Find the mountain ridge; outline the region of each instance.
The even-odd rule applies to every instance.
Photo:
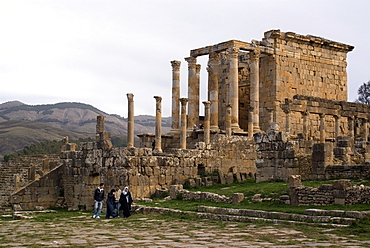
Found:
[[[108,114],[88,104],[73,102],[65,102],[53,104],[33,105],[28,105],[18,101],[11,101],[0,104],[0,156],[20,149],[25,146],[36,143],[48,140],[62,139],[65,136],[70,136],[70,140],[74,139],[90,137],[95,138],[96,126],[96,118],[99,114],[105,116],[105,131],[111,132],[112,137],[122,137],[126,138],[127,132],[127,119],[115,114]],[[155,116],[145,115],[135,116],[135,134],[144,133],[154,133],[155,123]],[[170,131],[171,117],[166,117],[162,119],[162,129],[164,134]]]

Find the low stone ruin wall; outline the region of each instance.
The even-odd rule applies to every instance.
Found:
[[[302,186],[299,174],[294,176],[290,176],[289,180],[291,204],[294,205],[329,205],[336,204],[345,205],[366,204],[370,204],[370,187],[364,186],[351,186],[350,180],[336,180],[333,185],[321,185],[319,188],[307,187]]]
[[[369,164],[365,164],[363,165],[334,165],[326,167],[326,171],[325,171],[327,180],[328,179],[347,178],[349,179],[352,178],[357,178],[355,179],[362,178],[366,178],[370,177],[370,166]]]
[[[17,191],[10,196],[10,202],[12,203],[15,210],[34,210],[40,207],[47,208],[54,207],[58,199],[58,197],[63,195],[62,188],[62,184],[63,170],[62,166],[58,166],[60,167],[55,168],[45,175],[22,188]]]
[[[193,192],[186,190],[184,190],[182,185],[171,185],[170,188],[170,195],[171,199],[179,199],[186,201],[209,201],[217,203],[228,203],[237,204],[244,200],[244,194],[242,193],[234,193],[231,197],[227,197],[223,195],[219,195],[214,193],[206,192]]]
[[[255,175],[256,171],[254,160],[256,155],[252,141],[246,137],[238,136],[228,137],[224,135],[218,135],[214,146],[209,150],[174,149],[166,153],[153,153],[152,148],[121,148],[99,149],[95,142],[82,144],[81,151],[66,151],[61,153],[61,159],[65,166],[63,180],[64,190],[70,193],[65,196],[68,207],[72,209],[78,209],[78,206],[85,206],[89,210],[92,206],[94,190],[102,181],[108,191],[116,185],[129,186],[132,195],[135,199],[149,197],[155,193],[157,189],[169,188],[172,184],[184,184],[187,179],[196,178],[203,174],[211,174],[215,171],[219,172],[221,182],[232,179],[234,175],[241,180]]]

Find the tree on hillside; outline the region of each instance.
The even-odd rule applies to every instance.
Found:
[[[364,83],[359,87],[358,92],[358,97],[355,101],[355,102],[360,103],[366,104],[370,104],[370,81],[366,82],[368,83]]]

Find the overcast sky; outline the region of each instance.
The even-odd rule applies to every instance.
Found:
[[[254,39],[261,40],[264,32],[273,29],[279,29],[284,32],[290,31],[304,35],[311,34],[355,46],[355,50],[348,54],[348,69],[349,101],[354,101],[357,97],[357,89],[361,84],[370,80],[370,21],[369,16],[370,0],[310,0],[306,1],[292,0],[162,0],[132,1],[120,0],[98,1],[80,1],[76,0],[64,1],[32,1],[0,0],[0,103],[16,100],[29,104],[50,104],[60,102],[80,102],[92,105],[110,114],[116,114],[127,117],[127,93],[134,93],[135,115],[144,114],[155,115],[155,100],[153,96],[162,96],[163,116],[170,116],[171,102],[172,68],[169,61],[176,60],[181,61],[181,97],[187,97],[187,62],[183,59],[189,56],[189,50],[233,39],[249,42]],[[203,56],[197,60],[202,64],[201,73],[202,96],[201,101],[207,100],[205,94],[207,57]]]

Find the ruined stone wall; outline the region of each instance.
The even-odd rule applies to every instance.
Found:
[[[366,164],[361,164],[363,165],[332,165],[327,167],[325,171],[327,180],[328,179],[332,179],[343,178],[352,179],[369,178],[370,174],[370,165]]]
[[[336,42],[322,38],[308,35],[301,35],[290,32],[281,32],[277,30],[273,30],[265,33],[264,41],[271,43],[275,50],[276,75],[277,93],[277,100],[282,100],[286,98],[291,98],[295,95],[301,95],[317,97],[333,100],[347,101],[347,76],[346,69],[347,65],[346,58],[349,51],[353,50],[352,46]]]
[[[303,118],[302,114],[307,114],[307,139],[319,140],[320,134],[319,128],[320,124],[320,115],[324,115],[324,120],[325,138],[332,140],[336,138],[335,129],[335,115],[338,119],[338,132],[337,136],[349,136],[358,138],[363,136],[363,140],[366,140],[365,136],[365,124],[369,118],[370,106],[365,104],[356,103],[332,100],[315,97],[310,97],[301,95],[297,95],[290,99],[286,99],[284,104],[280,105],[282,109],[288,109],[290,112],[290,130],[292,134],[299,135],[303,130]],[[286,120],[286,115],[283,111],[282,118]],[[285,124],[279,127],[284,131]]]
[[[170,190],[170,198],[173,199],[180,199],[186,201],[208,201],[218,203],[230,203],[237,204],[244,200],[244,194],[242,193],[234,193],[231,197],[227,197],[224,195],[219,195],[215,193],[207,192],[193,192],[183,189],[183,185],[171,185]]]
[[[311,161],[303,159],[304,155],[299,153],[298,142],[292,141],[289,140],[289,134],[282,132],[269,131],[266,133],[256,133],[254,136],[257,154],[256,165],[257,169],[256,180],[257,182],[266,181],[282,180],[287,181],[289,175],[300,174],[306,179],[309,179],[312,171],[311,168]]]
[[[65,193],[66,203],[69,208],[78,209],[79,206],[84,206],[88,209],[91,209],[93,201],[93,192],[100,182],[104,182],[108,192],[115,184],[123,186],[129,186],[134,198],[138,198],[149,197],[155,193],[156,189],[167,188],[173,184],[184,184],[186,179],[198,177],[203,172],[210,173],[217,171],[226,174],[230,172],[236,173],[255,174],[256,170],[254,163],[256,157],[252,141],[245,137],[218,135],[211,150],[184,150],[174,149],[165,154],[158,154],[152,155],[152,148],[124,148],[98,149],[96,143],[87,143],[83,145],[81,151],[67,151],[61,154],[64,166],[64,171],[63,182]]]
[[[60,162],[59,155],[35,155],[31,156],[23,156],[19,158],[6,162],[0,163],[0,184],[2,188],[0,195],[0,206],[7,205],[9,202],[9,196],[18,189],[28,184],[34,180],[40,177],[53,168],[57,167]]]
[[[15,205],[18,210],[34,210],[38,205],[45,208],[54,207],[59,197],[63,195],[63,187],[62,183],[63,171],[63,166],[58,167],[53,169],[45,175],[18,190],[10,196],[10,202]]]
[[[281,127],[285,125],[285,115],[278,105],[283,103],[285,98],[291,99],[296,95],[301,95],[313,97],[317,97],[332,100],[347,101],[347,74],[346,70],[347,64],[346,59],[347,53],[354,48],[348,45],[309,35],[305,36],[289,32],[285,33],[275,30],[265,32],[263,42],[273,47],[275,51],[274,58],[274,63],[262,60],[260,66],[262,74],[260,80],[263,91],[268,92],[273,92],[276,94],[273,98],[275,101],[274,105],[276,121]],[[260,94],[260,108],[268,108],[269,97],[267,94]],[[269,85],[268,73],[273,74],[273,85]],[[266,120],[261,120],[262,123]]]
[[[303,186],[301,182],[301,177],[298,175],[293,175],[289,177],[289,184],[291,203],[293,205],[327,205],[338,204],[343,205],[366,204],[370,204],[370,187],[364,186],[363,185],[357,186],[352,186],[350,181],[346,179],[338,180],[334,181],[333,185],[322,185],[317,188]]]

